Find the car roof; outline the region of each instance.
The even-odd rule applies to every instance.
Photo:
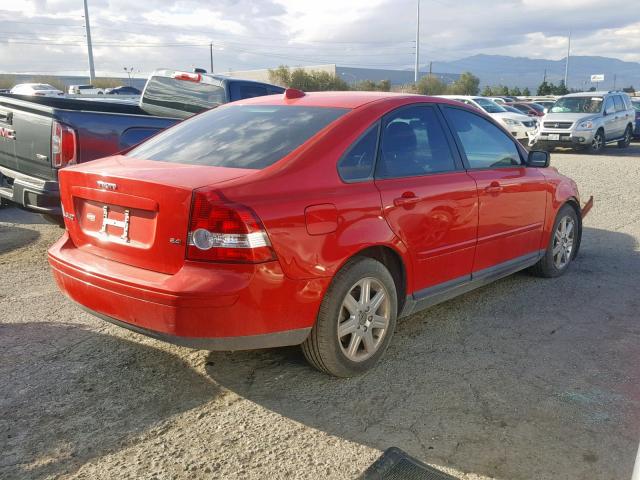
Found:
[[[622,94],[629,95],[625,93],[627,92],[617,91],[595,91],[591,92],[581,92],[573,93],[565,95],[565,97],[574,97],[595,96],[603,96],[611,94]]]
[[[285,98],[285,94],[256,97],[235,102],[235,104],[252,105],[291,105],[315,107],[343,108],[354,109],[373,102],[386,101],[392,102],[403,99],[416,97],[422,101],[431,102],[440,102],[444,103],[441,98],[431,97],[420,95],[384,92],[354,92],[350,91],[340,92],[328,91],[330,92],[309,92],[298,98]]]

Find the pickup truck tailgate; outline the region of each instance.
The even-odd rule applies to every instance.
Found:
[[[51,132],[53,120],[51,117],[21,109],[14,109],[0,100],[0,166],[17,172],[28,172],[32,176],[44,180],[55,180],[56,172],[52,170],[50,158],[51,152]]]

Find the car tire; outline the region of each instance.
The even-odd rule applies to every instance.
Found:
[[[623,140],[619,141],[618,144],[618,148],[628,148],[631,143],[632,138],[633,134],[632,127],[628,125],[625,131],[624,137]]]
[[[551,238],[543,256],[531,269],[532,273],[537,276],[547,278],[552,278],[560,276],[566,272],[576,255],[577,249],[580,243],[581,229],[576,210],[570,205],[565,204],[559,211],[556,217],[552,231]]]
[[[588,151],[592,154],[597,154],[601,153],[604,149],[605,145],[605,140],[604,131],[601,129],[599,129],[594,136],[592,140],[591,144]]]
[[[363,373],[372,368],[384,354],[392,338],[396,323],[398,304],[396,286],[389,270],[380,262],[371,258],[357,257],[348,262],[335,276],[326,292],[320,307],[317,320],[309,336],[302,345],[302,350],[309,363],[318,370],[339,377],[352,377]]]

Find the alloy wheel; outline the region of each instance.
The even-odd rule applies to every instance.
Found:
[[[554,236],[552,252],[554,265],[558,270],[562,270],[569,264],[574,247],[576,230],[574,219],[567,215],[562,218],[558,224]]]
[[[603,145],[602,144],[602,139],[600,134],[597,134],[593,137],[591,146],[592,150],[597,152],[601,150]]]
[[[377,352],[381,345],[389,326],[391,310],[391,302],[389,294],[383,284],[373,277],[366,277],[355,283],[347,293],[340,308],[337,334],[342,352],[348,359],[354,362],[361,362],[368,359]]]

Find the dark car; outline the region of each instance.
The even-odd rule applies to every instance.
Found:
[[[121,87],[116,87],[108,90],[106,93],[110,95],[140,95],[142,92],[136,88],[129,86],[119,86]]]

